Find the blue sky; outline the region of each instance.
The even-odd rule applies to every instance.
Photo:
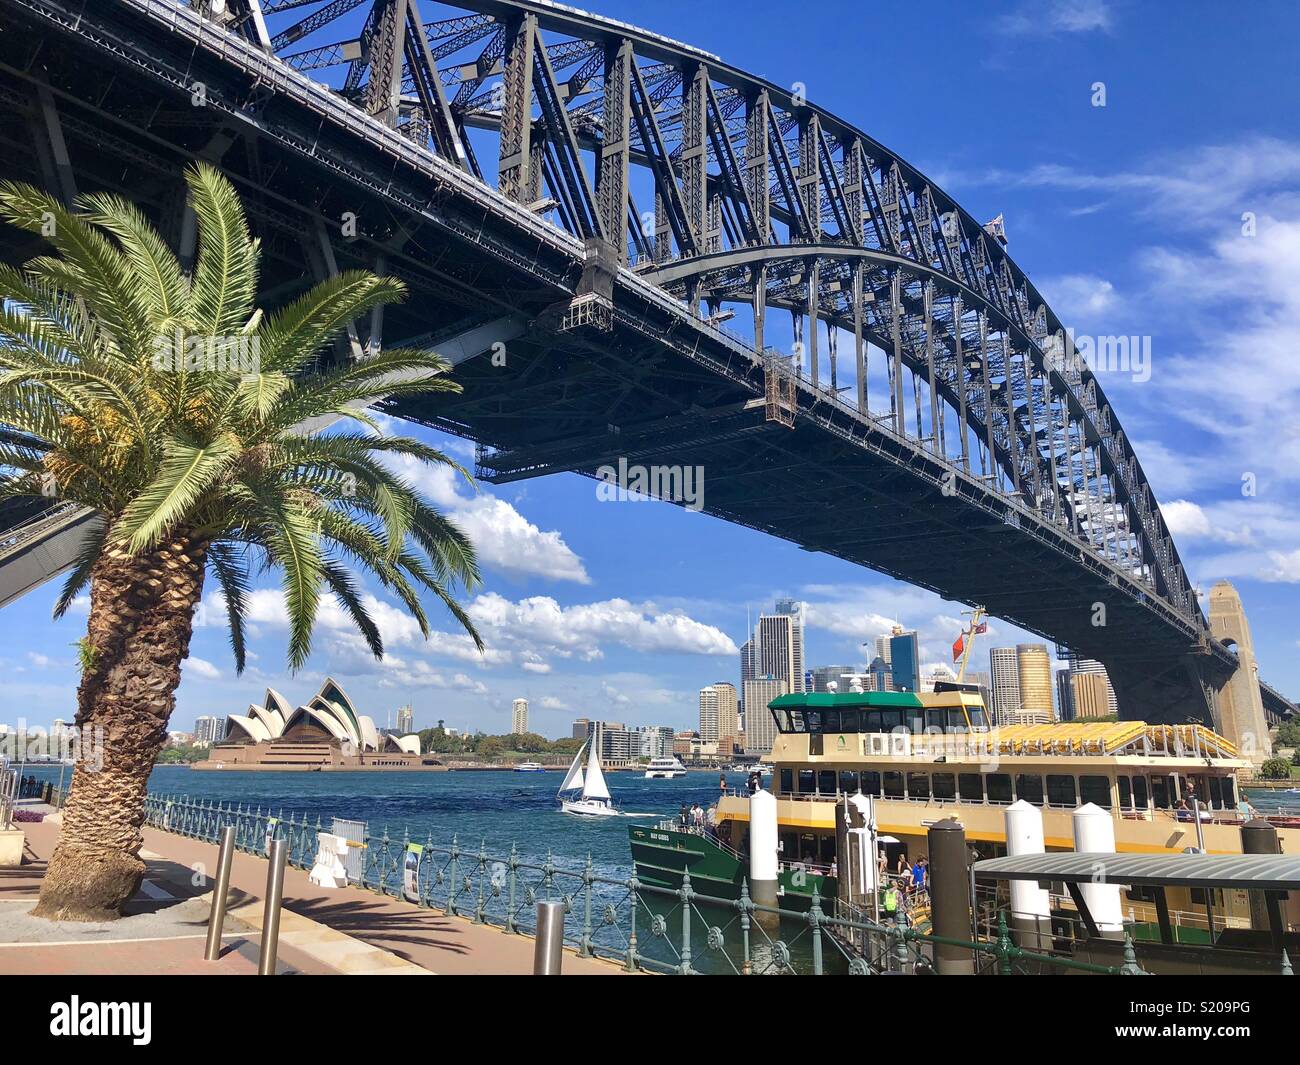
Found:
[[[591,0],[586,7],[692,43],[780,84],[805,83],[810,100],[852,121],[925,172],[980,219],[1005,213],[1010,252],[1077,333],[1151,336],[1150,380],[1110,373],[1102,382],[1156,490],[1196,584],[1231,578],[1244,597],[1263,677],[1300,696],[1300,419],[1300,372],[1294,343],[1300,314],[1300,133],[1293,113],[1300,86],[1294,49],[1300,18],[1293,4],[1261,2],[1230,10],[1211,3],[1150,4],[1080,0],[998,4],[694,2]],[[486,578],[471,605],[491,645],[485,659],[474,654],[444,616],[434,618],[443,633],[427,645],[392,605],[377,601],[390,658],[374,663],[331,610],[324,612],[311,664],[295,678],[285,671],[283,615],[273,590],[258,593],[250,669],[237,679],[217,612],[202,607],[172,726],[187,729],[198,714],[239,712],[269,684],[303,702],[331,672],[378,722],[409,701],[421,728],[436,722],[506,732],[512,698],[530,698],[535,731],[561,736],[575,715],[691,727],[700,685],[736,677],[746,615],[787,594],[809,602],[808,665],[859,661],[858,646],[893,618],[922,632],[924,661],[945,661],[962,607],[877,575],[663,503],[598,503],[593,482],[567,475],[471,493],[435,473],[420,482],[476,539]],[[84,612],[52,623],[52,584],[4,610],[7,702],[37,724],[74,716],[74,642],[84,631]],[[988,646],[1026,638],[996,618],[977,668]],[[1092,106],[1097,82],[1105,85],[1106,107]]]

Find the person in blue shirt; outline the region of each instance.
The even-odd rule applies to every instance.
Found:
[[[914,892],[920,892],[926,889],[927,859],[921,856],[913,866],[911,870],[912,882],[912,888]]]

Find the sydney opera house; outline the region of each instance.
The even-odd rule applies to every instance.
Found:
[[[268,687],[262,705],[250,704],[246,713],[228,715],[223,739],[213,746],[208,761],[196,763],[196,768],[282,769],[416,769],[441,765],[433,756],[421,756],[418,734],[398,735],[378,731],[371,717],[358,713],[351,699],[332,678],[327,678],[318,693],[309,701],[293,709],[280,693]]]

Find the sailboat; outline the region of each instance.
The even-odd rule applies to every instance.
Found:
[[[577,754],[557,793],[563,812],[581,816],[597,817],[618,816],[619,812],[613,806],[600,764],[596,746],[584,744]],[[587,758],[584,772],[583,757],[585,751]]]

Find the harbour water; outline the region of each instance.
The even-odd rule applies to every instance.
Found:
[[[413,841],[448,846],[455,835],[462,847],[477,849],[482,842],[490,854],[505,855],[514,843],[521,859],[542,861],[551,853],[556,865],[580,871],[590,853],[597,874],[622,879],[632,872],[626,818],[583,819],[558,813],[555,794],[564,772],[519,773],[510,771],[424,772],[196,772],[184,766],[159,765],[150,777],[151,793],[231,803],[314,820],[318,815],[327,828],[332,816],[365,822],[372,833],[387,832],[400,840],[405,829]],[[616,804],[625,811],[674,817],[683,803],[711,804],[719,792],[718,772],[693,772],[675,779],[646,780],[637,772],[611,772],[606,777]],[[25,771],[41,780],[59,780],[59,766],[45,766]],[[730,787],[744,786],[744,774],[729,774]]]

